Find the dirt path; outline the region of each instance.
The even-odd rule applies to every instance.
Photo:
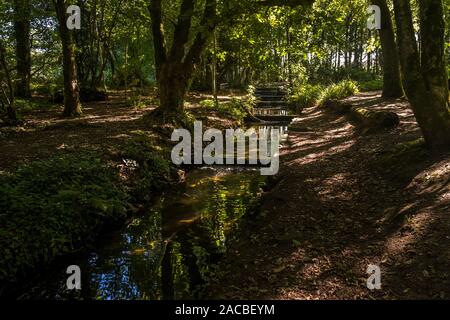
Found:
[[[295,299],[450,298],[450,204],[450,157],[426,155],[420,159],[415,152],[412,158],[401,158],[402,162],[382,162],[394,145],[416,139],[420,136],[417,125],[408,105],[404,100],[384,101],[376,94],[361,94],[350,99],[351,103],[397,112],[401,118],[400,128],[362,137],[345,118],[316,109],[308,109],[299,121],[305,132],[290,133],[289,144],[282,152],[282,167],[276,187],[264,196],[260,218],[243,231],[239,241],[233,244],[228,255],[220,265],[221,277],[208,291],[208,297],[239,299]],[[366,271],[369,264],[379,265],[382,272],[382,290],[369,291],[366,286],[367,276]]]

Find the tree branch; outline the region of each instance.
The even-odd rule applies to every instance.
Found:
[[[194,8],[195,0],[183,0],[181,5],[177,23],[175,26],[174,34],[173,43],[170,55],[170,60],[181,62],[185,54],[185,46],[189,39],[189,34],[192,22],[192,18],[194,13]]]
[[[210,37],[216,26],[217,6],[217,0],[207,0],[205,6],[200,28],[190,49],[183,62],[184,65],[189,74],[191,74],[196,65],[200,61],[202,52],[205,48]]]

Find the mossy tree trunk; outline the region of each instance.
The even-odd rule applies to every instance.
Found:
[[[192,21],[194,14],[195,0],[183,0],[181,4],[180,11],[173,35],[172,47],[169,50],[166,46],[162,15],[162,0],[152,0],[149,5],[149,10],[152,20],[152,29],[154,45],[156,70],[160,102],[160,106],[157,111],[157,114],[162,116],[164,121],[173,116],[179,115],[183,110],[185,96],[187,91],[196,66],[199,62],[210,37],[215,27],[215,21],[217,0],[207,0],[205,6],[201,20],[199,30],[195,36],[192,45],[188,47],[190,36]]]
[[[0,38],[0,71],[4,70],[3,71],[3,78],[6,83],[6,91],[3,85],[2,81],[0,81],[0,95],[4,98],[0,100],[1,105],[6,109],[7,121],[11,124],[15,125],[18,121],[18,117],[14,102],[14,91],[12,81],[6,60],[6,50]]]
[[[64,107],[63,116],[68,117],[77,116],[82,113],[82,109],[79,96],[79,87],[77,75],[77,70],[75,50],[75,44],[73,32],[67,28],[66,23],[68,16],[66,13],[67,7],[67,3],[63,0],[53,0],[59,25],[59,32],[62,44],[63,75],[64,77]]]
[[[420,37],[422,52],[420,57],[417,45],[413,24],[410,2],[406,0],[394,0],[395,15],[398,35],[398,43],[405,91],[427,144],[433,149],[450,147],[450,112],[448,104],[448,87],[444,56],[444,43],[445,25],[443,15],[442,0],[419,0],[421,27],[421,37]]]
[[[379,6],[381,10],[381,28],[379,31],[382,50],[383,68],[383,97],[388,98],[395,98],[402,97],[404,94],[401,77],[399,57],[390,10],[387,4],[386,0],[372,0],[372,4]]]

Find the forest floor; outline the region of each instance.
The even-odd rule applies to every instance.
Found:
[[[296,125],[304,126],[304,132],[292,132],[282,152],[282,167],[274,188],[263,196],[261,211],[262,215],[243,229],[219,267],[219,278],[206,290],[209,298],[249,299],[413,299],[450,298],[450,155],[430,154],[418,141],[420,134],[417,124],[407,102],[403,99],[386,101],[381,99],[379,93],[363,93],[348,99],[352,104],[397,112],[402,120],[398,129],[363,136],[344,116],[339,116],[318,108],[307,109]],[[370,264],[380,266],[382,289],[372,291],[367,288],[367,269]]]
[[[292,132],[281,154],[282,160],[281,170],[272,189],[263,195],[260,216],[241,232],[220,265],[218,279],[207,289],[208,297],[238,299],[341,299],[450,298],[450,154],[431,154],[416,141],[421,136],[414,117],[405,99],[383,101],[377,93],[363,93],[348,99],[353,104],[394,111],[400,115],[401,123],[397,129],[364,136],[346,118],[318,108],[307,109],[297,121],[303,132]],[[141,120],[142,116],[156,106],[147,102],[143,108],[126,105],[118,92],[107,101],[84,104],[84,116],[77,119],[60,119],[60,106],[39,111],[33,110],[24,113],[26,124],[18,128],[1,128],[0,133],[0,171],[10,171],[20,163],[48,157],[62,150],[83,147],[98,149],[103,153],[115,153],[131,137],[134,131],[149,130]],[[381,269],[382,290],[369,291],[366,286],[368,264],[378,265]],[[207,120],[224,127],[234,125],[228,120],[208,110]],[[192,93],[188,100],[188,108],[195,112],[199,101],[208,96]],[[222,94],[220,100],[230,99],[229,94]],[[197,110],[197,116],[202,116],[202,110]]]
[[[138,131],[144,131],[149,132],[157,138],[158,133],[142,120],[143,116],[155,108],[154,99],[155,95],[151,92],[125,103],[123,92],[111,92],[108,101],[83,103],[83,116],[76,118],[61,118],[62,106],[47,103],[45,98],[38,98],[33,101],[37,108],[25,110],[19,110],[24,121],[24,125],[17,127],[0,127],[0,149],[2,154],[0,158],[0,172],[14,169],[20,164],[40,159],[44,159],[60,151],[86,148],[98,151],[101,154],[116,154],[127,141]],[[199,93],[190,93],[187,99],[187,108],[198,118],[204,117],[207,124],[219,128],[233,126],[232,120],[210,110],[206,111],[198,106],[198,102],[204,99],[210,98],[210,95]],[[222,102],[230,100],[232,96],[240,96],[240,93],[221,92],[218,100]]]

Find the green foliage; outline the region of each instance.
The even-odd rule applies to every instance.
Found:
[[[383,80],[381,79],[375,79],[365,82],[361,82],[359,83],[359,87],[361,90],[362,91],[375,91],[382,90],[383,88]]]
[[[12,174],[0,176],[0,249],[0,281],[14,281],[28,269],[50,262],[56,257],[66,253],[70,253],[92,240],[98,233],[102,225],[106,222],[114,223],[125,218],[128,204],[128,197],[119,184],[117,171],[107,166],[93,153],[75,153],[56,156],[47,160],[33,162],[20,167]]]
[[[326,88],[321,96],[320,103],[322,105],[325,101],[332,100],[339,100],[353,95],[359,92],[358,84],[352,80],[345,80],[335,84],[333,84]]]
[[[216,107],[217,106],[215,101],[212,99],[207,99],[200,101],[199,104],[202,108],[207,108],[205,109],[211,108],[211,109]]]
[[[378,78],[379,77],[370,72],[368,72],[364,69],[354,68],[340,68],[336,70],[333,73],[332,77],[334,82],[339,82],[343,80],[349,79],[353,80],[357,82],[368,82],[374,80]]]
[[[228,117],[237,122],[242,122],[248,113],[248,112],[252,110],[253,106],[253,98],[249,98],[245,99],[241,98],[237,98],[233,97],[230,101],[224,102],[220,102],[217,104],[213,99],[206,99],[199,102],[200,106],[207,109],[214,109],[219,112],[222,116]]]
[[[245,117],[246,117],[248,110],[252,110],[252,105],[247,101],[243,99],[237,98],[233,98],[228,102],[221,105],[223,106],[219,106],[219,111],[225,114],[228,114],[234,119],[238,122],[242,122]]]
[[[16,99],[15,101],[15,105],[18,111],[20,112],[38,110],[46,110],[50,109],[54,107],[59,107],[56,105],[45,101],[39,100],[34,100]]]
[[[310,84],[299,85],[299,86],[293,90],[293,94],[290,97],[290,101],[299,109],[307,108],[311,107],[316,106],[320,99],[322,93],[324,89],[323,86]]]
[[[170,162],[162,156],[163,153],[170,154],[170,152],[163,152],[163,150],[155,148],[150,137],[143,132],[138,132],[124,148],[122,155],[132,167],[134,162],[134,175],[131,180],[132,182],[133,195],[140,201],[149,201],[155,193],[158,192],[169,185],[172,180]]]

